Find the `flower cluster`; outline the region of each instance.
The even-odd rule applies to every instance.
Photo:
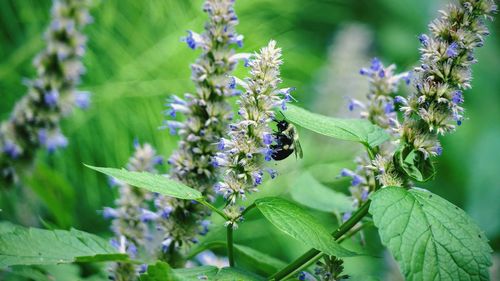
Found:
[[[411,72],[405,72],[398,74],[394,74],[395,64],[385,67],[378,58],[373,58],[369,67],[360,69],[360,75],[368,77],[369,81],[369,91],[366,102],[350,98],[348,106],[350,111],[361,109],[360,116],[383,128],[392,135],[394,142],[381,146],[376,159],[372,161],[368,156],[358,157],[356,160],[357,167],[355,171],[343,169],[340,175],[342,177],[348,177],[352,179],[350,190],[354,207],[358,207],[361,203],[366,201],[370,192],[374,190],[375,183],[374,170],[378,172],[378,180],[384,185],[391,185],[401,183],[394,171],[394,167],[391,166],[390,161],[395,148],[394,144],[397,140],[397,129],[399,125],[398,118],[395,106],[394,96],[397,92],[401,81],[404,81],[407,86],[410,82]],[[350,213],[345,213],[342,220],[346,220],[350,217]]]
[[[245,81],[240,80],[236,81],[245,89],[238,100],[238,112],[239,118],[238,122],[230,124],[228,138],[221,138],[218,144],[219,151],[212,160],[212,166],[221,167],[223,172],[223,179],[215,185],[216,192],[224,197],[230,205],[234,205],[237,199],[244,199],[248,192],[257,191],[257,187],[262,183],[264,174],[264,161],[272,161],[272,151],[271,146],[274,138],[270,124],[275,118],[274,108],[281,106],[282,110],[286,110],[286,102],[291,100],[290,88],[279,90],[278,86],[281,81],[279,68],[282,63],[281,56],[281,49],[276,47],[276,41],[270,41],[267,47],[262,48],[249,63],[251,76]],[[276,176],[274,171],[267,169],[271,176]],[[233,213],[233,208],[228,208],[228,212]]]
[[[367,103],[354,99],[350,99],[348,106],[350,111],[354,111],[357,107],[361,109],[361,117],[367,119],[373,123],[383,128],[388,129],[394,127],[397,122],[397,115],[393,95],[397,92],[401,79],[408,85],[410,82],[411,74],[410,72],[406,72],[394,75],[395,65],[391,65],[386,68],[378,58],[372,59],[370,67],[361,69],[360,74],[369,78],[369,92],[367,95]]]
[[[474,49],[483,45],[485,36],[490,34],[482,19],[490,18],[497,8],[493,0],[460,0],[458,5],[450,4],[446,11],[441,11],[441,17],[433,21],[429,26],[431,33],[430,35],[423,34],[418,37],[421,43],[421,65],[414,70],[418,75],[414,82],[415,90],[407,99],[400,96],[397,100],[401,105],[401,110],[404,114],[405,118],[400,131],[402,135],[402,141],[421,153],[425,157],[440,155],[442,150],[438,140],[438,135],[442,135],[455,130],[457,125],[461,125],[464,119],[463,99],[463,91],[471,87],[471,65],[476,62],[473,53]]]
[[[10,119],[1,124],[0,131],[0,177],[9,182],[15,182],[17,178],[17,171],[22,170],[26,164],[30,165],[37,149],[42,147],[51,152],[67,145],[68,141],[61,131],[59,123],[62,118],[70,113],[74,107],[87,108],[89,104],[89,93],[75,90],[85,70],[81,60],[85,52],[86,37],[80,31],[92,20],[87,9],[87,0],[55,0],[52,9],[52,20],[45,34],[46,48],[33,60],[37,71],[37,76],[34,80],[26,81],[28,92],[16,105]]]
[[[147,223],[152,220],[156,219],[156,214],[149,210],[148,202],[152,200],[154,195],[143,189],[136,188],[124,183],[111,179],[112,186],[118,187],[119,195],[115,202],[115,208],[106,207],[103,211],[103,216],[108,219],[112,219],[112,229],[115,236],[112,241],[112,245],[124,253],[128,253],[132,258],[137,256],[139,247],[145,248],[152,236],[149,232]],[[129,160],[126,170],[157,173],[156,166],[163,164],[163,158],[157,155],[155,149],[148,143],[141,145],[136,142],[134,155]],[[112,268],[114,280],[135,280],[136,273],[141,270],[132,264],[118,263]]]
[[[184,121],[171,120],[165,121],[164,127],[169,128],[171,133],[177,133],[181,138],[177,149],[167,162],[171,165],[170,177],[199,190],[207,197],[213,197],[212,187],[216,180],[215,169],[209,161],[217,151],[216,142],[224,135],[228,123],[232,116],[231,108],[227,101],[228,97],[238,94],[234,87],[234,80],[229,76],[234,69],[239,59],[245,58],[245,55],[235,53],[233,46],[241,46],[243,37],[237,34],[235,30],[238,20],[234,10],[234,0],[205,0],[204,11],[208,14],[209,19],[205,26],[205,31],[202,35],[191,31],[184,40],[191,49],[201,49],[201,54],[195,63],[191,65],[192,73],[192,80],[196,87],[196,92],[192,94],[186,94],[183,99],[175,96],[169,101],[167,115],[174,119],[180,112],[186,117]],[[164,231],[165,235],[163,243],[164,249],[174,249],[178,246],[195,242],[195,236],[206,231],[207,223],[202,220],[209,212],[201,205],[191,202],[164,197],[159,197],[155,203],[159,210],[171,210],[167,218],[158,221],[158,227]]]

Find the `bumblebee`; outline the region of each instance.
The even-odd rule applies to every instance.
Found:
[[[297,132],[295,127],[286,120],[274,120],[277,124],[277,130],[273,134],[276,143],[271,144],[270,147],[272,150],[272,158],[277,161],[285,159],[295,152],[295,156],[297,157],[303,158],[303,152],[299,141],[298,140],[299,136]]]

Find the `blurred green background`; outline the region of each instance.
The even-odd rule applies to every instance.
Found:
[[[99,210],[112,204],[117,191],[109,188],[104,177],[85,168],[82,163],[104,166],[123,167],[132,151],[134,138],[152,144],[167,157],[175,147],[177,139],[158,129],[162,122],[165,99],[173,93],[180,95],[193,90],[189,65],[199,55],[179,40],[190,29],[201,32],[206,16],[201,12],[202,0],[106,0],[97,2],[91,12],[95,22],[85,29],[88,36],[88,51],[84,59],[87,70],[80,88],[92,91],[92,106],[88,111],[76,113],[64,121],[63,128],[70,141],[68,148],[53,155],[39,152],[33,177],[25,181],[25,187],[0,193],[0,219],[31,226],[62,228],[72,227],[103,235],[110,235],[108,222],[103,219]],[[237,31],[245,36],[245,45],[241,51],[254,52],[274,38],[283,49],[284,63],[282,69],[283,85],[297,87],[295,95],[301,106],[333,116],[355,116],[346,111],[346,96],[364,96],[368,82],[357,73],[360,66],[368,64],[371,57],[378,56],[385,64],[396,63],[399,71],[409,70],[419,62],[417,35],[427,30],[427,23],[435,17],[447,1],[419,0],[246,0],[237,0],[236,9],[240,22]],[[500,78],[500,21],[498,18],[491,26],[491,34],[477,54],[479,64],[474,66],[473,89],[466,92],[467,121],[454,133],[443,138],[444,154],[439,158],[437,178],[424,186],[465,209],[486,232],[495,251],[500,251]],[[0,119],[7,119],[13,106],[27,91],[21,83],[22,77],[33,77],[32,59],[43,46],[42,34],[49,20],[50,0],[0,0]],[[352,165],[350,161],[359,148],[354,144],[328,140],[301,132],[305,156],[302,162],[290,158],[276,167],[282,175],[279,180],[268,183],[257,197],[269,194],[286,194],[297,175],[309,169],[330,188],[345,189],[347,182],[335,179],[340,167]],[[236,233],[238,243],[256,247],[289,262],[306,248],[281,235],[258,214],[252,214]],[[365,234],[372,257],[354,259],[347,262],[348,271],[356,269],[381,279],[397,280],[397,275],[391,275],[394,268],[382,251],[375,231],[368,229]],[[316,214],[332,227],[336,222],[334,216],[324,213]],[[242,78],[246,73],[242,66],[236,72]]]

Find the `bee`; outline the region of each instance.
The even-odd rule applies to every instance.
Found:
[[[297,131],[295,127],[286,120],[274,120],[277,124],[277,130],[273,134],[276,143],[271,144],[270,147],[272,150],[272,158],[277,161],[285,159],[295,152],[295,156],[297,157],[303,158],[303,152],[299,141],[298,140],[299,136]]]

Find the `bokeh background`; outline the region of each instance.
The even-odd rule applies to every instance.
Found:
[[[106,178],[84,167],[82,163],[116,167],[123,167],[132,152],[134,139],[153,144],[166,158],[176,146],[176,138],[157,128],[162,124],[165,99],[172,94],[180,95],[193,90],[189,65],[199,55],[179,40],[190,29],[201,32],[206,16],[201,12],[202,0],[105,0],[96,2],[91,12],[95,21],[85,30],[88,37],[88,51],[84,59],[87,70],[80,88],[92,92],[92,106],[88,111],[78,112],[64,121],[63,128],[70,141],[68,148],[51,155],[41,151],[37,156],[33,176],[24,182],[25,187],[0,192],[0,219],[24,225],[51,228],[76,228],[109,237],[109,222],[103,219],[100,210],[112,204],[117,191],[107,186]],[[274,38],[283,49],[284,59],[282,70],[284,85],[296,87],[295,96],[302,107],[333,116],[356,116],[347,111],[347,96],[363,97],[367,90],[367,81],[358,74],[359,67],[368,64],[371,57],[379,57],[385,64],[396,63],[398,71],[409,70],[418,63],[418,34],[427,31],[427,23],[435,17],[447,1],[423,0],[246,0],[238,0],[235,8],[241,22],[236,30],[245,36],[245,44],[241,51],[254,52]],[[477,54],[479,64],[474,66],[473,89],[466,92],[467,121],[454,133],[443,138],[444,152],[438,163],[438,173],[435,180],[423,186],[444,197],[467,211],[486,232],[496,253],[500,250],[500,18],[491,24],[491,34]],[[32,59],[43,47],[42,35],[49,20],[50,0],[0,0],[0,120],[7,119],[14,104],[27,92],[21,81],[23,77],[33,77]],[[336,179],[340,168],[353,166],[351,159],[360,149],[354,144],[329,140],[300,131],[305,158],[299,162],[291,157],[276,167],[281,173],[280,179],[266,184],[257,196],[281,194],[290,198],[289,189],[301,173],[308,170],[327,187],[345,191],[348,181]],[[289,262],[306,248],[281,235],[258,214],[254,212],[235,234],[238,243],[254,247]],[[381,247],[375,230],[367,229],[362,237],[366,242],[369,256],[346,260],[347,272],[360,272],[381,280],[398,280],[397,268]],[[309,209],[333,229],[337,216]],[[75,268],[68,271],[89,275],[97,269]],[[222,234],[215,228],[207,239],[219,239]],[[247,71],[239,66],[236,74],[243,78]],[[351,247],[362,247],[355,242]]]

